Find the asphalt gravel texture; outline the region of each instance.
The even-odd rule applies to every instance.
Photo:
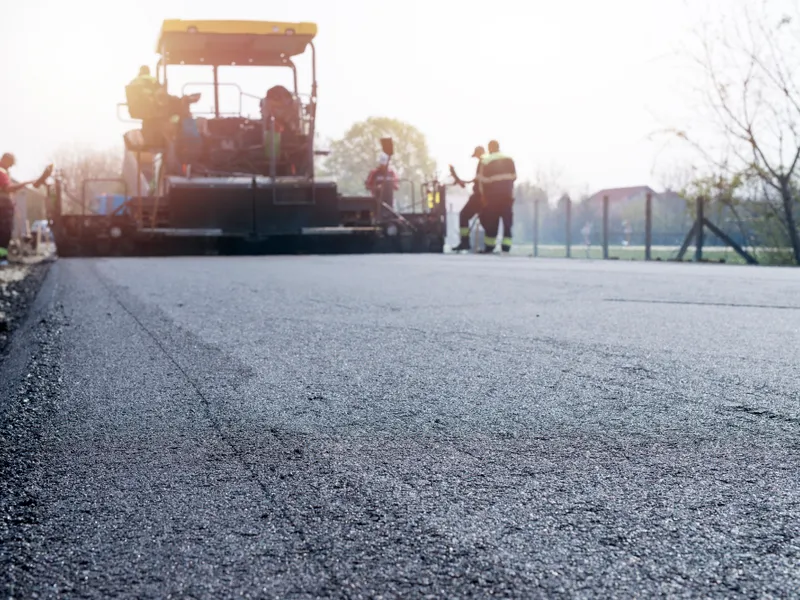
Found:
[[[0,364],[1,472],[0,590],[6,598],[797,598],[800,587],[800,283],[797,270],[700,264],[658,264],[468,256],[336,256],[61,260],[52,265],[24,325],[14,335],[9,356]]]
[[[12,333],[23,321],[29,307],[32,303],[48,270],[49,262],[41,262],[34,264],[26,265],[14,264],[0,268],[0,370],[2,366],[2,361]]]

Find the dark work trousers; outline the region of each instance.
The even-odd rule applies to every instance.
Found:
[[[502,251],[506,252],[510,251],[512,240],[513,212],[513,197],[509,198],[503,197],[488,197],[485,208],[481,216],[481,221],[485,231],[485,236],[484,240],[487,251],[493,251],[497,243],[497,236],[499,229],[499,223],[502,218],[503,226]]]
[[[482,197],[479,193],[475,192],[469,196],[469,199],[461,211],[459,217],[460,236],[463,243],[466,239],[467,246],[468,244],[470,230],[469,229],[469,223],[472,218],[477,215],[480,217],[483,207]]]
[[[0,261],[8,259],[8,250],[13,230],[14,220],[14,206],[11,200],[8,196],[0,195]]]

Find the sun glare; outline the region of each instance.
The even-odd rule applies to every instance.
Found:
[[[47,16],[26,21],[24,34],[14,36],[13,59],[8,65],[18,98],[25,100],[14,108],[22,120],[37,125],[23,129],[12,122],[4,123],[5,143],[10,144],[20,157],[20,169],[34,171],[40,167],[25,159],[32,154],[42,157],[42,147],[48,147],[50,155],[60,144],[79,143],[105,147],[111,146],[126,127],[116,116],[116,104],[124,101],[124,86],[136,73],[139,64],[151,62],[156,30],[142,19],[119,13],[99,3],[89,11],[70,3],[32,2],[26,6],[23,2],[21,21],[25,19],[25,13],[40,11]],[[141,37],[142,31],[152,32],[146,39]]]
[[[503,140],[504,148],[520,157],[520,168],[532,174],[540,163],[560,162],[580,180],[602,185],[629,179],[641,184],[652,166],[652,151],[641,140],[658,125],[650,114],[658,112],[663,121],[673,117],[682,99],[673,73],[652,59],[674,47],[682,25],[681,6],[669,6],[650,0],[610,0],[602,5],[583,0],[529,4],[526,17],[485,21],[480,3],[410,0],[384,24],[385,6],[369,2],[347,2],[347,10],[321,0],[299,0],[286,6],[262,7],[245,0],[229,0],[224,6],[205,0],[139,0],[135,10],[122,12],[118,4],[81,0],[69,4],[52,0],[25,0],[14,20],[24,25],[3,37],[14,60],[3,66],[14,87],[12,110],[0,114],[3,143],[20,157],[18,170],[35,173],[44,159],[62,144],[75,142],[107,148],[120,148],[122,133],[138,124],[117,119],[117,104],[125,101],[124,88],[143,63],[154,68],[156,39],[165,18],[227,18],[317,21],[318,25],[319,131],[321,137],[339,137],[355,121],[382,114],[404,120],[423,130],[439,163],[471,169],[470,149],[494,136]],[[220,70],[220,81],[239,85],[246,94],[261,96],[271,85],[292,83],[281,71],[242,68]],[[186,83],[210,83],[210,72],[177,67],[170,74],[170,92],[179,94]],[[207,111],[213,103],[208,85],[186,87],[204,94],[194,111]],[[236,109],[240,98],[232,84],[221,90],[221,104]],[[498,0],[495,14],[523,14],[520,3]],[[245,94],[241,107],[247,115],[258,111],[257,100]],[[307,92],[310,77],[298,60],[300,91]],[[22,129],[20,122],[36,124]]]

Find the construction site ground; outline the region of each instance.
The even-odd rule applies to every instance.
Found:
[[[800,588],[800,343],[800,284],[795,270],[725,265],[582,261],[478,256],[363,256],[59,260],[54,263],[1,363],[0,592],[3,597],[382,598],[406,597],[607,598],[789,598]]]
[[[732,248],[723,246],[704,246],[702,254],[703,261],[742,265],[746,264],[745,259],[735,252]],[[761,265],[791,264],[791,255],[789,249],[759,248],[746,248],[748,252],[754,255]],[[615,244],[609,245],[608,254],[610,259],[623,260],[644,260],[646,255],[645,245],[626,245]],[[571,259],[603,259],[603,248],[601,244],[593,244],[588,247],[582,243],[573,243],[571,247]],[[655,245],[651,247],[651,261],[676,261],[681,245]],[[538,244],[537,258],[566,258],[566,244]],[[513,245],[511,255],[532,257],[534,247],[530,242]],[[695,247],[690,245],[683,258],[684,262],[695,261]]]
[[[33,301],[47,272],[52,252],[38,256],[28,256],[13,261],[6,266],[0,267],[0,369],[2,369],[3,356],[13,331],[23,320],[26,313]]]

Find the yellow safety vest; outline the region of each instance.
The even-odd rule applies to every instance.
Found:
[[[156,78],[151,75],[139,75],[132,81],[130,85],[139,86],[143,92],[148,94],[152,94],[160,87]]]

